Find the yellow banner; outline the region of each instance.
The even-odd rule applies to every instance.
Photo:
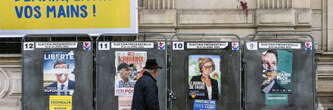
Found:
[[[72,96],[49,96],[49,110],[72,110]]]
[[[135,29],[136,23],[136,4],[135,0],[1,0],[0,7],[0,33],[8,33],[8,31],[17,30],[47,30],[52,32],[52,29],[105,29],[126,29]],[[83,32],[81,31],[73,31],[76,32]],[[91,33],[91,30],[88,31]],[[58,31],[61,33],[62,31]]]

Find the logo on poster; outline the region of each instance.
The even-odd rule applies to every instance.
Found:
[[[86,50],[87,51],[92,49],[91,42],[83,42],[83,50]]]
[[[232,50],[239,50],[239,43],[237,42],[232,42]]]
[[[247,42],[246,45],[248,50],[257,50],[258,49],[257,42]]]
[[[305,50],[312,50],[313,44],[312,46],[312,42],[305,42],[304,46],[305,44]]]
[[[216,107],[216,101],[214,100],[194,100],[193,109],[194,110],[217,110]]]
[[[166,46],[165,48],[165,42],[158,42],[158,49],[161,50],[165,50]]]
[[[128,52],[127,55],[130,56],[134,56],[135,53],[133,52]]]

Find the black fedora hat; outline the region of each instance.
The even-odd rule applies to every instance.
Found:
[[[157,63],[156,59],[147,59],[146,63],[144,68],[147,69],[162,69],[162,67],[160,67]]]

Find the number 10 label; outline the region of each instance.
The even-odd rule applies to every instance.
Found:
[[[172,46],[173,48],[173,50],[184,50],[184,42],[173,42]]]

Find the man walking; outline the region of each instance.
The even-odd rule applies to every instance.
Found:
[[[163,68],[159,66],[158,65],[155,59],[147,59],[144,69],[145,69],[145,72],[144,72],[142,77],[136,82],[134,89],[134,93],[132,103],[132,110],[159,110],[158,90],[157,83],[156,85],[156,80],[158,73],[158,69],[159,69]]]

